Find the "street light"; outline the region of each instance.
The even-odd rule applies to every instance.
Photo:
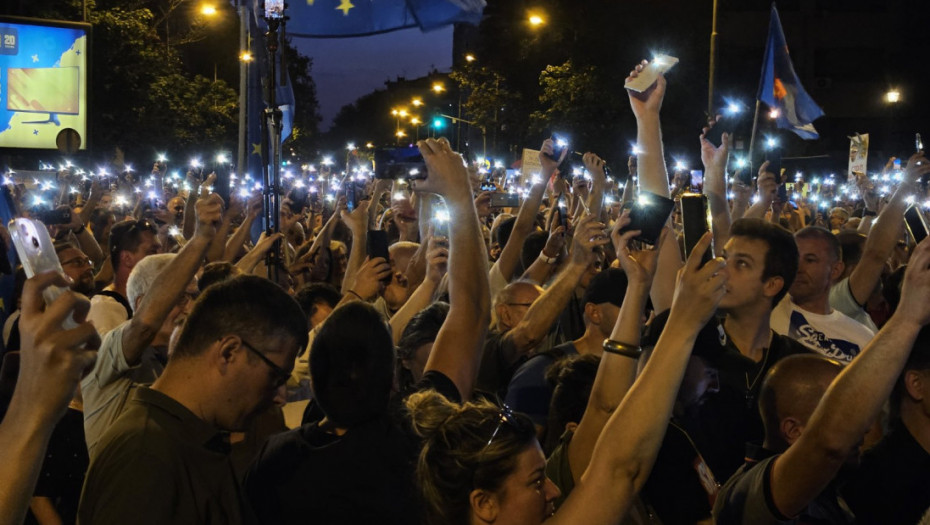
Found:
[[[464,56],[465,60],[470,63],[475,61],[477,59],[476,58],[473,54],[469,53]]]
[[[900,102],[901,98],[901,93],[896,89],[890,89],[885,95],[885,100],[887,103],[894,104]]]
[[[773,108],[769,111],[768,115],[770,119],[774,120],[778,118],[780,113],[778,109],[777,108]]]
[[[528,21],[532,28],[537,28],[545,24],[545,20],[543,16],[539,13],[531,12],[528,17]]]
[[[202,15],[209,16],[213,16],[218,13],[217,9],[214,5],[208,4],[203,4],[200,11]]]
[[[446,90],[443,84],[439,82],[436,82],[432,84],[432,88],[431,89],[437,94],[442,92]]]
[[[240,54],[239,59],[244,62],[249,62],[253,60],[253,57],[251,53],[247,51],[245,51]]]

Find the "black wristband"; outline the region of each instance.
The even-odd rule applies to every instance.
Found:
[[[631,358],[638,359],[642,353],[642,347],[630,345],[609,339],[605,339],[603,343],[603,350],[606,352]]]

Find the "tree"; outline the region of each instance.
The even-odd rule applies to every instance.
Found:
[[[452,72],[449,76],[458,86],[463,96],[462,108],[466,119],[475,122],[479,128],[486,130],[492,153],[498,151],[498,140],[505,144],[521,140],[527,132],[527,120],[518,118],[524,105],[523,95],[509,88],[508,79],[488,67],[477,67],[466,64],[463,68]]]
[[[311,75],[312,67],[312,59],[301,54],[289,40],[281,47],[292,84],[295,101],[295,111],[291,136],[284,142],[284,150],[303,158],[311,157],[319,145],[319,124],[321,120],[315,83]]]

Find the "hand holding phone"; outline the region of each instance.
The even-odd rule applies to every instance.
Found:
[[[694,193],[684,193],[680,198],[685,254],[685,261],[689,258],[694,248],[701,239],[705,233],[712,230],[712,220],[706,195]],[[711,245],[702,256],[701,265],[713,259],[713,241]]]
[[[638,229],[641,233],[634,239],[654,246],[663,228],[667,222],[674,207],[674,201],[666,197],[641,190],[638,197],[633,201],[629,216],[631,222],[621,229],[620,233]]]
[[[659,75],[663,74],[671,69],[679,62],[678,58],[666,55],[659,55],[647,64],[635,77],[631,77],[624,85],[625,88],[638,93],[642,93],[651,87],[657,80]]]
[[[9,231],[18,256],[28,279],[38,274],[50,271],[65,275],[55,250],[53,242],[45,225],[41,222],[23,218],[16,218],[9,223]],[[57,286],[49,286],[43,292],[43,297],[47,305],[53,303],[60,295],[69,289]],[[70,315],[62,324],[63,329],[69,329],[79,326]]]

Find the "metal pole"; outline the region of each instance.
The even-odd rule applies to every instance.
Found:
[[[761,102],[757,99],[755,103],[755,110],[749,148],[747,155],[747,160],[751,174],[754,167],[752,155],[754,150],[755,141],[757,136],[759,114]]]
[[[238,132],[237,169],[241,177],[247,170],[246,159],[247,123],[247,110],[248,98],[247,94],[248,86],[248,62],[242,59],[244,53],[248,52],[248,14],[247,9],[243,1],[239,2],[240,34],[239,45],[240,53],[239,76],[239,109]]]
[[[712,17],[712,27],[710,43],[709,77],[708,84],[708,104],[707,113],[708,119],[714,119],[715,115],[713,109],[715,72],[716,52],[717,26],[717,0],[713,0]]]

